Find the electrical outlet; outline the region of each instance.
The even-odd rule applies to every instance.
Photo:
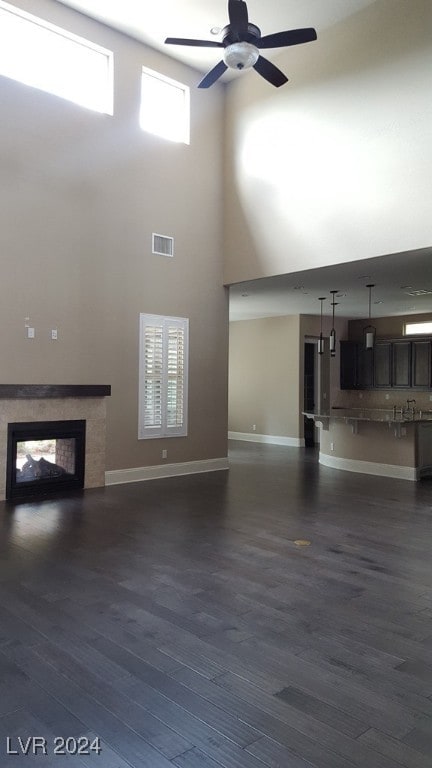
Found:
[[[32,339],[36,338],[35,337],[35,328],[33,327],[27,327],[27,338]]]
[[[334,451],[334,442],[331,442],[330,445],[330,450],[333,451]]]
[[[57,340],[58,338],[58,334],[57,329],[52,329],[51,332],[51,339],[53,340]]]
[[[256,431],[256,424],[253,424],[252,427],[252,431]]]
[[[162,459],[167,459],[167,457],[168,453],[166,449],[163,449],[162,452]]]
[[[390,399],[390,397],[389,393],[386,393],[385,395],[385,399],[388,400]]]

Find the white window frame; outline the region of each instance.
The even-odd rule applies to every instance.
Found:
[[[146,67],[142,67],[140,117],[140,125],[143,130],[171,141],[189,145],[190,141],[190,91],[189,87],[160,73]],[[181,109],[177,115],[172,114],[164,116],[165,121],[162,126],[155,118],[160,110],[160,95],[153,101],[151,95],[146,90],[146,83],[160,85],[164,89],[170,87],[183,94]]]
[[[138,439],[149,439],[153,438],[187,436],[188,426],[188,372],[189,322],[188,318],[171,317],[141,313],[140,318],[139,351],[139,402]],[[146,333],[149,328],[159,330],[162,337],[161,352],[161,364],[156,377],[160,382],[161,417],[159,423],[146,423],[146,380],[149,376],[146,359]],[[169,403],[168,388],[169,382],[168,359],[169,351],[168,346],[169,334],[174,328],[175,332],[179,330],[183,333],[183,364],[180,379],[180,389],[182,393],[182,422],[175,425],[169,425]]]
[[[2,48],[0,58],[0,75],[59,97],[96,112],[113,115],[113,52],[21,9],[0,0],[0,25],[8,24],[9,34]],[[32,48],[36,43],[41,50],[36,58],[32,53]],[[92,73],[88,53],[97,65]],[[91,75],[94,80],[92,93],[88,89],[88,84],[91,80]],[[76,73],[81,74],[81,81],[73,78]],[[71,57],[67,55],[72,49],[76,56]],[[8,47],[11,43],[12,51],[8,58]],[[47,51],[51,52],[51,58],[47,59]],[[15,26],[19,27],[14,35],[13,31]],[[64,56],[63,62],[60,55],[63,50]],[[52,47],[48,46],[48,41],[52,41]]]
[[[428,336],[432,336],[432,321],[421,321],[423,322],[405,323],[404,328],[404,336],[418,336],[423,335]]]

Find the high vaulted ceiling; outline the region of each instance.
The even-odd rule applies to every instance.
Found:
[[[323,308],[324,314],[331,314],[330,290],[339,289],[337,313],[346,317],[365,317],[368,309],[368,295],[367,282],[375,284],[372,294],[372,316],[383,316],[432,312],[432,247],[418,251],[387,255],[373,259],[330,266],[233,285],[230,289],[230,316],[232,320],[300,313],[318,315],[321,307],[317,297],[326,296]],[[62,3],[127,34],[164,53],[205,73],[217,63],[220,52],[207,48],[165,45],[164,41],[167,36],[217,40],[222,39],[220,34],[211,34],[215,27],[221,30],[228,22],[227,0],[105,0],[57,0]],[[311,26],[316,28],[319,39],[320,32],[373,4],[376,0],[247,0],[249,20],[260,28],[263,35],[284,30]],[[246,75],[229,70],[221,78],[221,82]],[[274,60],[278,55],[278,50],[265,51],[267,58]]]
[[[163,44],[166,37],[183,37],[220,41],[222,36],[212,34],[211,29],[217,28],[221,30],[228,22],[227,0],[151,0],[58,0],[64,4],[119,30],[203,72],[217,64],[219,52],[211,49],[170,45]],[[247,0],[249,20],[260,28],[263,35],[294,28],[313,27],[319,32],[370,5],[375,0]],[[223,77],[224,81],[238,74],[231,69]],[[272,60],[278,51],[266,51],[266,57]]]

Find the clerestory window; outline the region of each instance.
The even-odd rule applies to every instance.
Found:
[[[53,94],[95,111],[113,115],[113,56],[112,52],[93,43],[0,0],[0,74],[25,84]]]
[[[142,74],[140,120],[141,129],[172,141],[189,144],[190,136],[190,96],[188,87],[176,81],[166,77],[150,69],[143,67]]]

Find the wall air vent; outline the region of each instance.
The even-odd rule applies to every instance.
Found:
[[[173,257],[174,253],[174,237],[165,236],[160,234],[152,233],[152,253],[156,255],[160,255],[164,256]]]

